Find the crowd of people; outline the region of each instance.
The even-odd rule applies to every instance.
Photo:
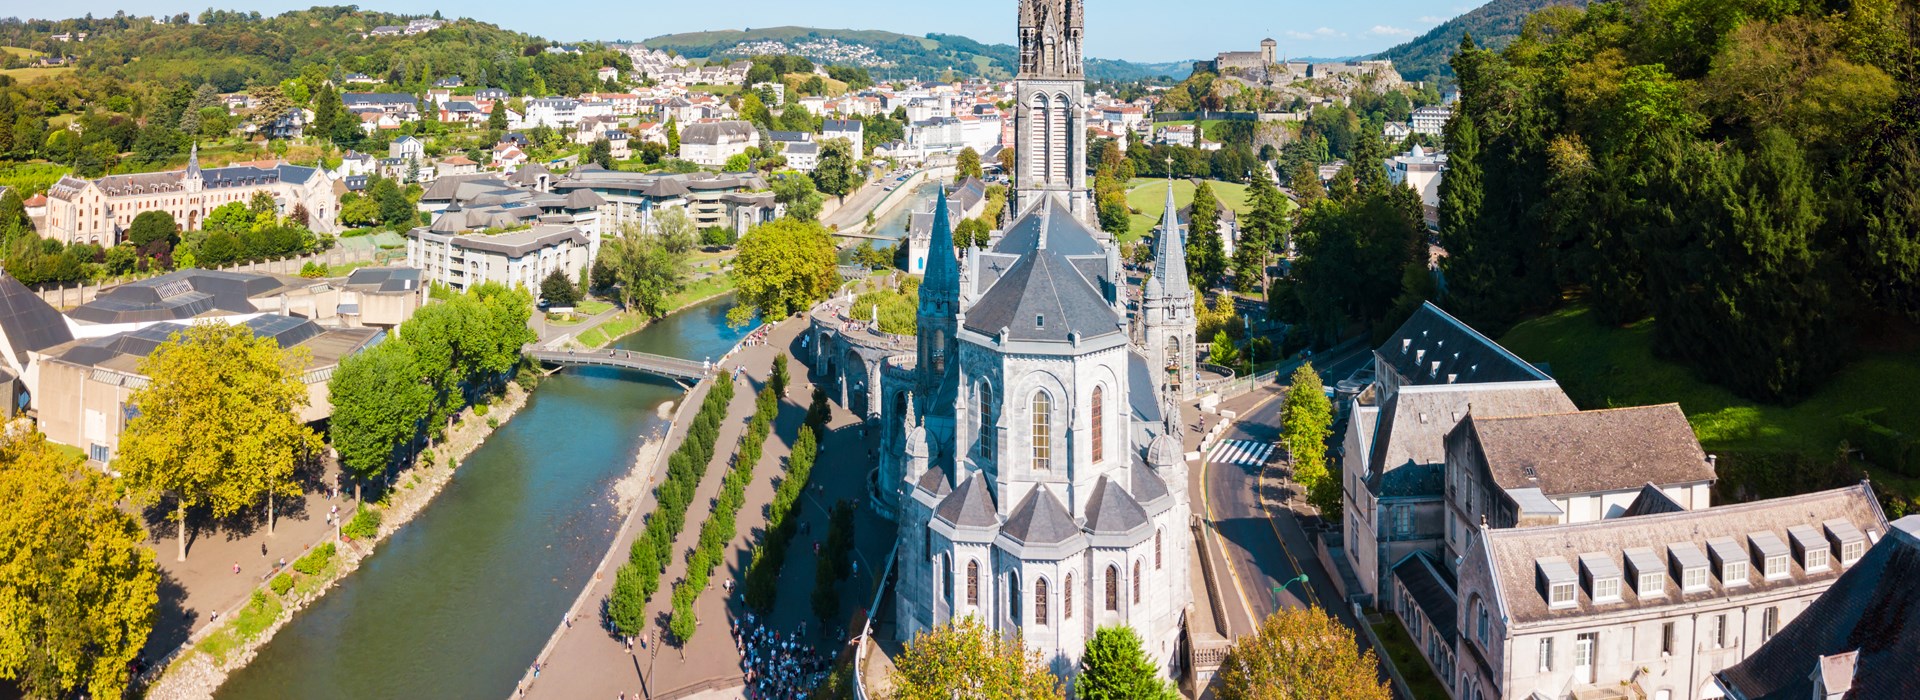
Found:
[[[744,618],[733,620],[730,632],[743,663],[747,682],[746,697],[752,700],[769,699],[804,699],[822,683],[831,670],[831,659],[804,639],[804,629],[799,633],[783,633],[762,625],[750,611]]]

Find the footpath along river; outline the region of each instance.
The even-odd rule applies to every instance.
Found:
[[[612,485],[630,469],[640,440],[665,430],[660,404],[681,399],[684,390],[667,380],[606,368],[570,369],[546,378],[523,409],[470,456],[435,501],[325,597],[290,621],[247,667],[233,674],[216,695],[220,700],[378,698],[506,698],[587,581],[619,526]],[[753,327],[728,329],[725,318],[730,296],[692,306],[615,343],[613,347],[699,360],[720,357]],[[598,624],[585,616],[575,624]]]

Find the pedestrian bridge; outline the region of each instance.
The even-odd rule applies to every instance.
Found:
[[[711,372],[709,363],[625,350],[562,350],[532,349],[527,352],[531,357],[545,364],[564,366],[596,366],[611,367],[647,373],[675,380],[698,381]]]

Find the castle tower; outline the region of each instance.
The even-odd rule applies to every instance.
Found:
[[[1013,199],[1008,212],[1018,215],[1048,195],[1062,195],[1075,217],[1086,219],[1091,209],[1086,174],[1083,55],[1084,0],[1021,0],[1019,26],[1020,66],[1016,81],[1015,132],[1017,136]]]
[[[1170,179],[1161,229],[1155,241],[1154,267],[1144,290],[1140,316],[1146,359],[1153,370],[1164,373],[1163,386],[1168,389],[1166,395],[1189,399],[1194,393],[1196,350],[1195,295],[1188,281],[1184,250],[1184,237],[1179,227],[1176,206]]]
[[[957,315],[960,309],[960,273],[946,194],[943,187],[938,195],[923,283],[919,291],[916,395],[933,399],[945,378],[953,374],[950,362],[957,349]]]
[[[1269,38],[1262,41],[1260,50],[1263,66],[1271,66],[1277,63],[1277,43],[1273,38]]]

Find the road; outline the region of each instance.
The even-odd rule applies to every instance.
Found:
[[[1279,449],[1265,449],[1278,441],[1283,391],[1272,391],[1248,397],[1238,420],[1223,434],[1222,447],[1203,456],[1204,512],[1216,530],[1228,564],[1230,579],[1225,585],[1227,594],[1242,597],[1229,606],[1232,630],[1236,634],[1250,632],[1256,621],[1278,610],[1280,605],[1300,607],[1310,603],[1331,611],[1345,624],[1355,626],[1350,608],[1340,601],[1329,573],[1320,564],[1300,519],[1286,514],[1268,517],[1286,507],[1280,480],[1286,469]],[[1324,359],[1319,371],[1328,385],[1351,374],[1371,358],[1368,348],[1363,345]],[[1307,585],[1293,584],[1277,595],[1272,590],[1304,572],[1308,577]]]
[[[864,226],[866,214],[888,193],[886,186],[896,184],[897,179],[904,174],[911,174],[915,170],[889,171],[871,179],[854,192],[848,194],[844,203],[839,206],[834,213],[824,218],[822,223],[831,228],[835,227],[839,230],[852,230]]]

